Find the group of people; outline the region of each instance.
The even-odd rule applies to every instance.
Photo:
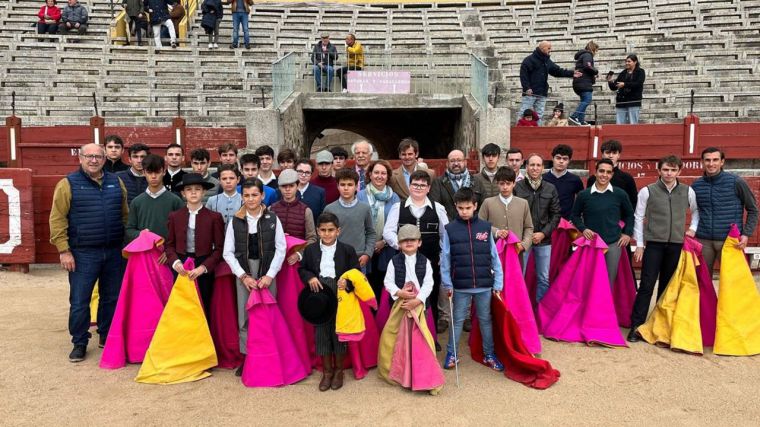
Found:
[[[579,104],[569,116],[565,115],[563,103],[558,103],[547,126],[588,125],[586,121],[586,111],[593,98],[593,88],[597,81],[599,72],[593,60],[601,47],[594,41],[589,42],[574,55],[575,65],[573,70],[564,69],[556,65],[550,58],[552,46],[550,41],[541,41],[533,52],[523,60],[520,69],[520,78],[522,90],[522,99],[517,126],[542,126],[544,110],[548,96],[548,76],[573,78],[572,89],[579,97]],[[616,92],[616,124],[638,124],[646,72],[641,68],[637,54],[628,54],[625,59],[625,68],[615,77],[614,71],[607,72],[606,79],[609,89]]]
[[[574,150],[563,143],[553,148],[550,159],[513,148],[506,151],[506,166],[499,166],[503,150],[493,143],[482,147],[482,170],[471,174],[463,151],[451,150],[442,176],[419,165],[419,142],[407,137],[397,146],[401,166],[394,169],[387,160],[371,160],[375,148],[365,140],[351,146],[354,165],[345,165],[350,153],[339,147],[317,152],[315,161],[297,158],[293,151],[284,148],[277,156],[269,145],[240,156],[233,143],[218,147],[220,163],[215,174],[209,174],[210,154],[203,148],[190,152],[191,173],[183,171],[184,149],[178,144],[169,145],[163,158],[141,143],[128,146],[128,163],[122,162],[123,142],[118,136],[108,136],[105,146],[87,144],[79,152],[80,167],[56,185],[50,217],[50,241],[59,250],[61,266],[69,272],[70,300],[69,330],[74,346],[68,360],[75,362],[85,359],[89,337],[90,299],[97,280],[100,298],[97,319],[100,347],[105,346],[124,269],[121,249],[147,229],[165,240],[165,250],[157,262],[197,282],[202,305],[208,317],[214,293],[215,272],[228,267],[236,278],[235,290],[241,354],[246,355],[250,328],[265,327],[248,323],[246,304],[254,290],[278,294],[278,274],[289,265],[297,269],[302,291],[334,295],[356,291],[354,270],[367,279],[380,308],[385,300],[394,310],[424,319],[416,325],[428,336],[449,331],[443,367],[452,370],[458,363],[457,350],[461,332],[472,328],[470,305],[474,304],[482,346],[482,363],[497,371],[505,369],[495,352],[491,315],[491,296],[499,296],[510,277],[497,249],[500,240],[515,242],[523,274],[537,277],[532,304],[539,304],[551,289],[552,240],[561,221],[569,221],[586,240],[603,240],[607,276],[603,286],[613,286],[619,274],[620,259],[635,241],[634,260],[643,262],[641,278],[631,316],[628,341],[638,341],[637,328],[645,322],[656,282],[661,295],[675,269],[685,236],[696,236],[703,245],[703,255],[711,272],[732,223],[740,229],[737,247],[744,248],[757,225],[758,211],[756,202],[744,179],[722,170],[726,158],[720,148],[706,148],[701,155],[705,174],[690,187],[677,181],[683,163],[677,156],[666,156],[657,163],[659,181],[638,190],[632,176],[619,168],[623,145],[613,140],[604,142],[586,186],[569,168]],[[342,387],[346,341],[336,335],[336,312],[329,313],[315,328],[311,351],[318,356],[322,371],[320,391]],[[394,347],[381,346],[378,358],[384,376]],[[288,235],[306,244],[292,249],[286,242]],[[441,346],[430,338],[432,361]],[[182,265],[192,257],[195,267],[188,271]],[[430,331],[424,321],[427,310],[432,316]],[[398,324],[382,334],[400,334]],[[281,307],[283,313],[295,313],[296,307]],[[279,176],[273,173],[274,160],[280,165]]]
[[[37,15],[39,19],[37,23],[37,34],[77,34],[81,35],[86,33],[89,18],[87,8],[79,3],[78,0],[69,0],[66,6],[62,9],[58,8],[56,0],[46,0],[44,5],[40,9]]]

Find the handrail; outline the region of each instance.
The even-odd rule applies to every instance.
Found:
[[[296,72],[295,68],[296,56],[292,51],[272,63],[272,97],[273,107],[277,108],[294,92],[295,88]]]
[[[198,6],[198,0],[186,0],[185,7],[185,15],[180,22],[179,27],[179,33],[177,36],[179,40],[183,40],[186,42],[181,42],[181,45],[184,45],[185,43],[189,44],[189,39],[188,41],[187,36],[190,32],[192,23],[192,17],[194,17]]]
[[[473,54],[470,55],[471,63],[470,92],[474,99],[477,101],[481,108],[486,108],[488,103],[488,82],[489,78],[488,73],[488,66],[484,61]]]

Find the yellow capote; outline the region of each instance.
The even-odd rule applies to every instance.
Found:
[[[670,280],[665,291],[646,322],[637,329],[644,340],[651,344],[667,345],[672,349],[691,353],[702,354],[703,350],[699,310],[700,304],[700,296],[694,256],[690,253],[682,250],[677,268]]]
[[[365,275],[360,271],[356,269],[351,269],[344,273],[341,278],[351,281],[354,287],[353,291],[349,292],[339,289],[337,293],[338,305],[336,316],[336,334],[359,334],[365,331],[365,319],[359,301],[369,302],[375,299],[374,293]]]
[[[218,365],[214,345],[200,300],[195,283],[185,275],[181,275],[177,278],[135,381],[143,383],[160,384],[173,384],[200,380],[211,375],[207,370]]]
[[[749,267],[742,249],[735,247],[739,239],[729,236],[725,241],[722,251],[719,285],[714,353],[719,355],[746,356],[760,354],[760,297]]]
[[[91,319],[90,322],[92,324],[96,324],[97,320],[97,315],[99,303],[99,287],[97,281],[94,286],[90,304]]]

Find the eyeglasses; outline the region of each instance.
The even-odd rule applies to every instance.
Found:
[[[420,190],[424,189],[428,187],[428,184],[426,184],[412,183],[411,185],[410,183],[410,188]]]
[[[98,161],[101,161],[105,159],[105,156],[103,155],[90,154],[84,155],[84,154],[80,156],[84,158],[88,161],[92,161],[94,160]]]
[[[307,176],[312,174],[312,172],[311,171],[297,170],[295,171],[300,175]]]

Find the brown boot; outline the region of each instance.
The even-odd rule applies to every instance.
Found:
[[[344,354],[335,354],[335,373],[333,377],[331,386],[332,390],[336,390],[340,389],[343,385],[344,375],[343,370]]]
[[[334,372],[333,369],[333,364],[332,355],[327,356],[321,356],[322,364],[322,376],[319,383],[319,391],[326,391],[331,388],[332,381]]]

